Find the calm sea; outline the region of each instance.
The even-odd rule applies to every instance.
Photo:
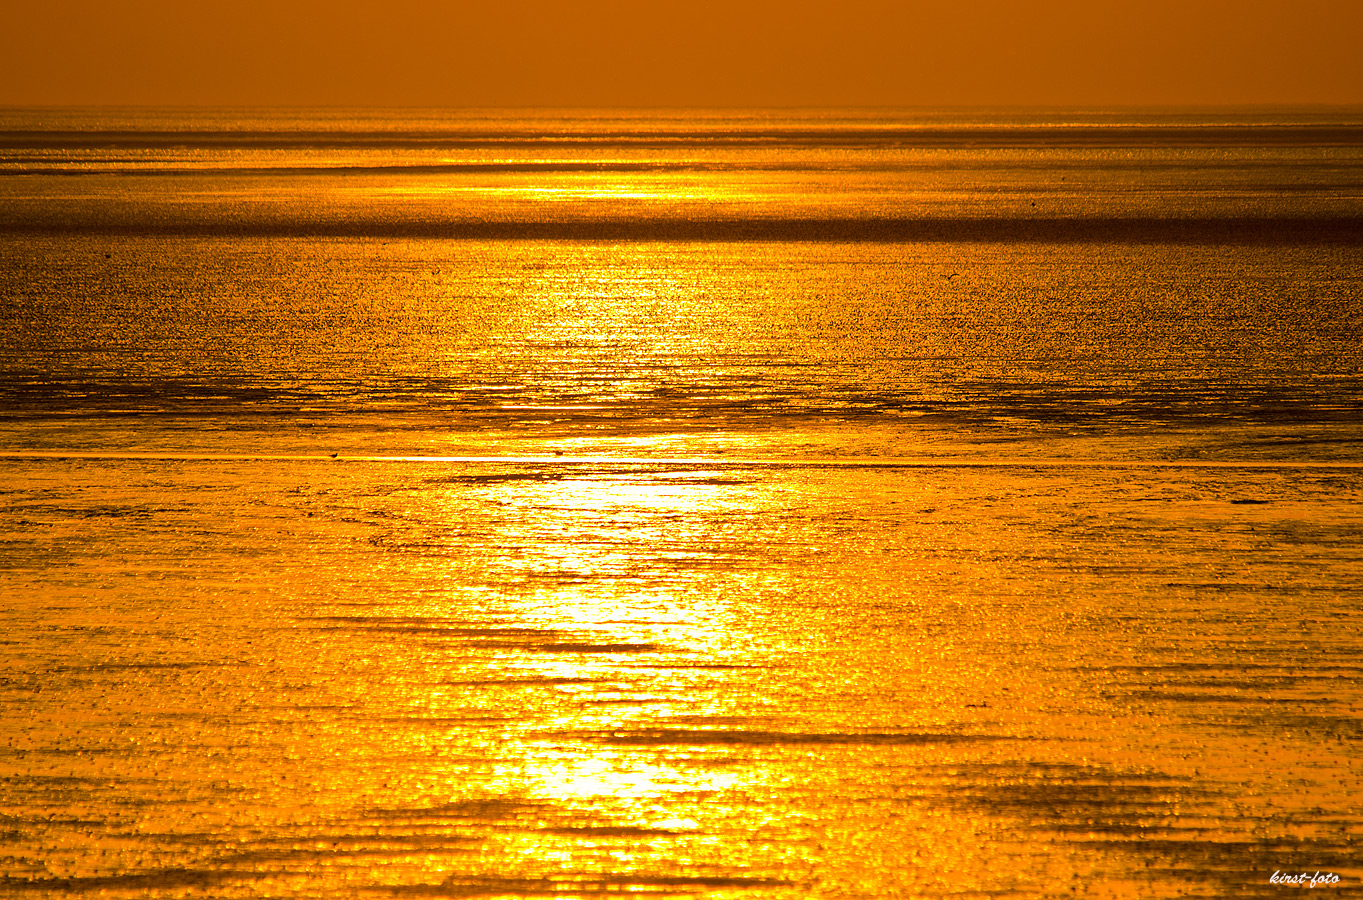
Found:
[[[1319,110],[1181,113],[425,113],[0,110],[0,896],[214,897],[774,898],[1282,896],[1274,872],[1339,877],[1329,890],[1363,891],[1363,279],[1363,112]]]

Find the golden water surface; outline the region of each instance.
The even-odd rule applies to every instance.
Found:
[[[1063,139],[968,131],[923,148],[919,132],[803,121],[729,128],[719,150],[672,122],[563,132],[543,147],[508,123],[428,136],[422,124],[329,139],[315,122],[295,146],[250,121],[202,137],[74,120],[71,134],[10,122],[0,149],[0,643],[0,896],[214,897],[773,898],[1281,896],[1275,873],[1331,873],[1330,894],[1360,891],[1363,793],[1363,347],[1356,148],[1344,136],[1182,144],[1138,129]]]

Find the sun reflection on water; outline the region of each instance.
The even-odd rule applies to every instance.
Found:
[[[675,794],[724,791],[734,788],[741,780],[736,772],[706,771],[691,767],[669,766],[648,762],[636,755],[609,752],[578,755],[557,751],[544,756],[525,760],[526,765],[503,768],[499,773],[509,792],[521,795],[571,801],[598,798],[613,798],[627,806],[645,799],[659,800]]]
[[[448,179],[422,179],[415,182],[396,182],[385,185],[378,193],[417,201],[456,196],[461,205],[476,204],[481,200],[489,203],[489,209],[504,211],[509,206],[583,203],[600,210],[618,214],[622,200],[625,206],[646,203],[658,214],[675,214],[680,208],[709,206],[712,210],[769,200],[770,187],[706,173],[675,172],[664,175],[646,172],[555,172],[556,161],[546,160],[537,164],[541,170],[534,173],[496,173],[498,166],[518,166],[516,162],[483,161],[490,171],[474,177],[478,180]],[[558,162],[559,165],[588,165],[609,168],[630,165],[626,161],[594,160],[590,163]]]

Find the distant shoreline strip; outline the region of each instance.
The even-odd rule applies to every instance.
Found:
[[[0,150],[64,149],[99,150],[229,149],[244,150],[442,150],[604,148],[671,149],[780,148],[924,149],[1067,148],[1363,147],[1363,124],[1356,121],[1314,124],[1134,124],[912,125],[890,124],[843,127],[765,127],[757,123],[737,127],[643,128],[624,129],[575,127],[567,123],[546,123],[540,128],[440,128],[413,130],[217,129],[0,129]]]
[[[551,466],[570,468],[628,466],[731,468],[971,468],[1220,469],[1363,469],[1363,461],[1275,460],[1151,460],[1039,459],[1015,458],[990,460],[898,457],[874,458],[743,458],[723,456],[661,457],[518,455],[514,456],[452,455],[358,455],[234,453],[201,453],[166,451],[126,452],[65,450],[0,450],[0,460],[42,460],[240,462],[406,463],[474,465]]]
[[[144,237],[182,236],[232,238],[249,237],[437,239],[466,241],[876,243],[1061,243],[1363,246],[1363,217],[1344,217],[1066,218],[1047,217],[999,218],[726,218],[704,219],[663,218],[530,220],[427,219],[400,213],[391,219],[377,215],[312,219],[271,216],[276,210],[262,210],[258,218],[248,212],[236,219],[187,217],[159,207],[142,216],[119,205],[77,211],[56,204],[0,211],[0,235]]]

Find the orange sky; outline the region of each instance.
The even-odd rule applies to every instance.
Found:
[[[1113,105],[1363,103],[1363,0],[957,0],[937,2],[773,0],[509,0],[505,2],[438,2],[434,0],[46,0],[8,4],[0,34],[0,104],[106,104],[503,106]]]

